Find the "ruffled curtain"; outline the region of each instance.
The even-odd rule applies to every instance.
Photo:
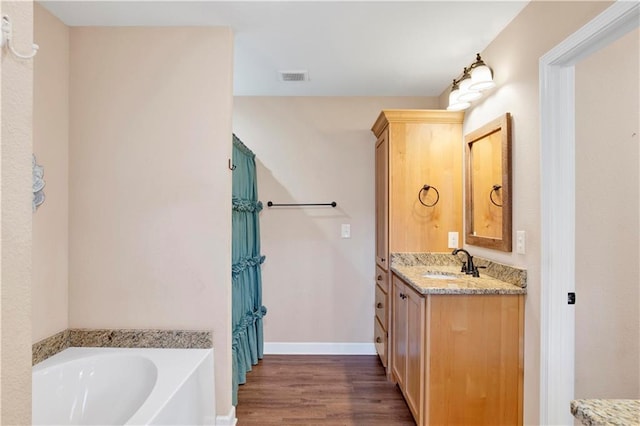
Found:
[[[262,209],[262,203],[257,200],[257,185],[255,159],[255,154],[233,134],[233,163],[236,167],[233,172],[232,207],[232,320],[233,405],[237,405],[238,385],[246,382],[246,374],[263,356],[263,317],[266,313],[266,309],[262,304],[262,292],[261,265],[265,259],[260,253],[259,213]]]

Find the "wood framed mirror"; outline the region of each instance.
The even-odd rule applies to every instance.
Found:
[[[512,205],[511,182],[511,117],[509,112],[465,136],[466,154],[465,197],[466,202],[465,211],[465,244],[473,245],[508,252],[512,251]]]

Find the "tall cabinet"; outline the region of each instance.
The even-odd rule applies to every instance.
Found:
[[[448,252],[448,232],[456,232],[462,237],[462,163],[463,149],[462,124],[464,113],[439,110],[383,110],[373,125],[372,130],[377,139],[375,147],[375,190],[376,236],[375,240],[376,288],[374,330],[375,345],[381,360],[389,374],[390,356],[390,333],[393,328],[390,302],[395,299],[391,297],[389,252]]]

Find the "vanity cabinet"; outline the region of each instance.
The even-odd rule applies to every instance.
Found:
[[[392,318],[391,369],[418,426],[437,425],[523,425],[523,361],[524,295],[517,294],[420,294],[396,274],[392,272]]]
[[[372,130],[376,137],[375,154],[375,244],[376,284],[380,284],[380,275],[389,284],[390,262],[389,252],[439,252],[448,251],[448,232],[462,232],[462,124],[464,113],[440,110],[383,110],[373,125]],[[379,355],[386,368],[390,355],[389,346],[377,341],[389,342],[393,319],[387,306],[386,322],[377,316],[373,324],[377,329],[375,337]],[[425,203],[434,206],[428,207],[419,202],[419,195]],[[388,286],[378,286],[388,295]],[[425,185],[429,186],[430,190],[422,190]]]
[[[424,369],[425,309],[423,297],[393,274],[392,292],[393,300],[392,364],[391,371],[405,397],[406,402],[418,424],[422,424],[422,411]]]

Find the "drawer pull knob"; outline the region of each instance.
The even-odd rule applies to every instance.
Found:
[[[378,275],[377,278],[378,281],[381,281],[383,279],[382,275]]]
[[[376,306],[376,308],[381,309],[383,308],[383,304],[380,302],[378,302]]]
[[[382,343],[382,339],[379,337],[376,338],[376,343]]]

